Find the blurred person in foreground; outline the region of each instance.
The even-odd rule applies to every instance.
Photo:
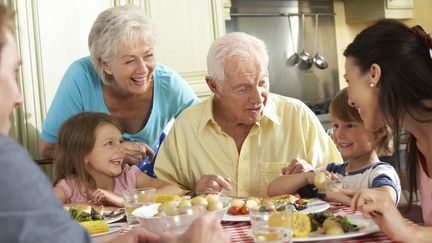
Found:
[[[425,227],[411,224],[404,219],[388,195],[374,190],[366,189],[359,191],[346,190],[346,194],[352,197],[352,210],[361,209],[364,216],[372,218],[380,227],[382,231],[394,241],[409,242],[430,242],[432,238],[432,94],[432,35],[425,32],[421,26],[410,28],[394,20],[381,20],[359,33],[344,52],[346,59],[344,76],[348,84],[349,104],[357,109],[364,122],[365,128],[373,132],[384,125],[390,125],[394,132],[395,142],[394,147],[399,149],[400,141],[400,132],[403,128],[408,135],[406,164],[409,176],[408,183],[410,193],[409,204],[413,202],[413,195],[419,191]],[[399,157],[397,152],[395,161],[399,162]]]
[[[73,243],[84,242],[94,242],[87,232],[75,221],[71,219],[69,213],[65,211],[62,205],[55,196],[50,182],[29,155],[27,151],[7,136],[11,126],[11,118],[13,109],[21,106],[23,99],[16,82],[16,73],[21,65],[13,33],[13,14],[7,10],[4,6],[0,6],[0,133],[0,164],[2,168],[0,172],[0,225],[0,242],[43,242],[48,243],[69,242]],[[228,237],[223,231],[219,223],[215,223],[215,215],[207,214],[197,219],[192,225],[187,232],[179,236],[174,236],[170,234],[165,234],[160,237],[142,228],[136,228],[125,234],[118,236],[110,242],[132,243],[137,242],[229,242]]]
[[[187,84],[175,71],[164,65],[156,62],[156,56],[154,48],[156,41],[156,31],[154,25],[142,9],[136,6],[116,6],[108,9],[99,14],[92,27],[88,39],[90,57],[85,57],[73,62],[64,75],[44,121],[40,146],[42,155],[47,158],[53,158],[55,148],[58,138],[58,131],[63,122],[76,113],[87,111],[108,113],[121,122],[124,128],[123,135],[126,152],[126,161],[135,164],[139,163],[148,155],[151,161],[155,153],[150,147],[154,148],[160,144],[160,136],[170,120],[177,117],[184,109],[199,101],[193,91]],[[152,166],[146,174],[152,175]]]
[[[303,103],[299,100],[274,94],[269,92],[268,55],[264,42],[253,36],[239,32],[228,34],[215,41],[210,48],[207,58],[208,75],[205,80],[213,95],[205,101],[187,109],[180,115],[160,149],[155,166],[155,173],[161,179],[177,184],[183,189],[197,194],[204,193],[216,193],[225,190],[224,194],[237,197],[258,196],[267,196],[267,185],[280,174],[282,169],[293,159],[302,158],[313,167],[320,167],[330,162],[342,162],[342,158],[332,140],[325,131],[315,114]]]

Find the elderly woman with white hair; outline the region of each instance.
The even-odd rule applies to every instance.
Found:
[[[280,174],[282,169],[295,158],[302,158],[314,167],[321,166],[331,162],[341,162],[342,158],[332,140],[326,133],[314,113],[303,103],[299,100],[274,94],[269,92],[269,74],[267,69],[269,58],[264,42],[253,36],[239,32],[226,34],[211,45],[207,58],[208,76],[206,76],[207,85],[213,94],[209,99],[187,109],[179,116],[160,149],[155,164],[155,171],[158,178],[177,184],[183,189],[195,194],[218,192],[225,190],[224,194],[235,197],[245,197],[252,196],[267,197],[267,185]]]
[[[159,138],[164,128],[171,119],[176,117],[186,108],[199,101],[194,92],[180,76],[173,70],[155,61],[154,47],[155,43],[155,29],[153,24],[146,16],[143,10],[138,7],[131,6],[111,7],[98,15],[90,31],[88,42],[91,57],[84,57],[74,62],[65,73],[54,98],[43,125],[40,147],[42,155],[47,158],[53,158],[57,139],[57,132],[62,123],[68,118],[77,113],[84,111],[91,111],[108,113],[121,121],[124,127],[123,135],[128,160],[135,164],[139,162],[148,154],[152,160],[154,153],[151,148],[159,143]]]

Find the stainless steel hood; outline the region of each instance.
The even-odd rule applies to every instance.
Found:
[[[327,113],[328,104],[339,89],[338,75],[333,0],[311,0],[307,1],[281,0],[232,0],[231,15],[231,20],[226,21],[226,32],[242,31],[253,35],[263,40],[267,46],[270,58],[269,67],[271,92],[300,99],[311,107],[317,115]],[[328,68],[320,69],[314,66],[307,70],[301,70],[296,66],[290,66],[287,62],[288,57],[295,52],[301,53],[303,48],[314,57],[317,51],[328,61]],[[320,39],[318,49],[316,47],[315,22],[315,13],[319,14],[319,21],[318,34]],[[300,14],[305,14],[305,39],[302,34],[302,21]],[[288,17],[290,15],[291,27],[289,27]],[[292,30],[293,42],[291,41],[290,32]]]

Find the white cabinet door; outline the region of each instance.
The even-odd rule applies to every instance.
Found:
[[[10,8],[15,8],[17,20],[17,38],[22,64],[18,77],[24,99],[23,108],[14,113],[14,127],[11,133],[13,137],[30,151],[34,158],[38,158],[38,143],[43,119],[55,93],[63,74],[71,63],[78,58],[88,54],[87,37],[93,22],[99,12],[114,5],[114,0],[99,0],[95,1],[81,0],[50,0],[30,1],[14,0],[9,2]]]
[[[205,82],[204,77],[206,73],[206,56],[212,41],[225,33],[223,0],[184,0],[180,1],[164,0],[150,0],[149,9],[151,19],[155,22],[157,30],[158,36],[156,47],[156,60],[176,70],[181,76],[187,80],[199,97],[204,98],[208,96],[210,92]]]

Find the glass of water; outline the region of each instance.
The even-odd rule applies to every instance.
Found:
[[[138,220],[132,214],[133,211],[138,208],[144,205],[148,205],[154,203],[155,196],[156,192],[156,189],[152,187],[148,187],[146,188],[140,188],[127,190],[123,195],[123,199],[127,218],[127,222],[129,226],[135,225],[139,224]]]
[[[251,227],[252,226],[250,233],[255,242],[274,242],[272,243],[281,242],[292,242],[292,222],[294,217],[293,212],[291,205],[284,205],[282,210],[274,212],[275,211],[255,210],[250,210]]]

